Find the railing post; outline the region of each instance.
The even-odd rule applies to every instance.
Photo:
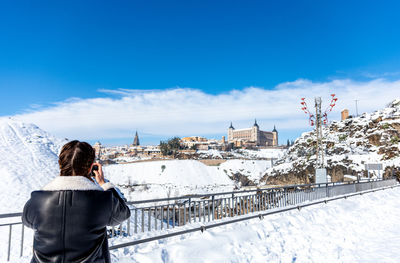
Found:
[[[10,223],[9,228],[9,235],[8,246],[7,261],[11,260],[10,259],[10,254],[11,244],[12,230],[12,226]]]
[[[134,225],[135,223],[134,228],[134,232],[136,235],[137,231],[137,223],[138,225],[137,218],[137,208],[135,208],[135,214]]]
[[[284,207],[288,206],[287,205],[287,195],[286,197],[287,194],[286,187],[284,187],[284,195],[283,193],[284,197]]]
[[[173,211],[173,217],[172,226],[174,229],[175,225],[176,217],[176,213],[175,204],[173,204],[173,209],[172,213]]]
[[[191,222],[191,209],[192,205],[191,198],[189,198],[189,216],[188,214],[189,220],[189,225]],[[196,222],[195,219],[196,215],[194,215],[194,222]]]
[[[169,209],[170,211],[169,206],[169,202],[167,205],[167,213],[166,217],[167,225],[167,229],[169,229],[170,220],[170,216]]]
[[[163,224],[164,214],[164,207],[165,206],[161,205],[161,212],[160,210],[161,214],[160,216],[161,218],[161,227],[160,225],[161,230],[163,230],[163,226],[164,222]]]
[[[210,200],[207,200],[208,206],[207,204],[208,216],[208,222],[210,222]]]
[[[144,214],[145,212],[143,207],[141,210],[141,219],[142,217],[141,224],[141,229],[143,233],[144,231]]]
[[[156,231],[157,229],[157,206],[155,206],[154,209],[154,224],[155,226],[154,227]]]
[[[193,204],[193,210],[194,212],[193,211],[194,218],[194,222],[196,222],[196,201],[194,201]],[[190,209],[191,211],[191,208]]]
[[[184,201],[183,205],[184,215],[183,225],[187,224],[186,223],[186,213],[187,215],[186,210],[186,204]]]
[[[213,194],[212,199],[212,218],[213,222],[215,219],[215,204],[214,203],[215,197]]]
[[[148,231],[151,231],[151,209],[149,206],[148,211]]]
[[[233,217],[235,214],[235,205],[234,201],[235,203],[235,198],[233,192],[232,195],[230,206],[231,206],[230,209],[230,215]]]
[[[22,223],[21,238],[21,246],[20,257],[24,256],[23,255],[23,251],[24,237],[24,226]]]

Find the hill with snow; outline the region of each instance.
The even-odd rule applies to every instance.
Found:
[[[323,129],[323,142],[325,149],[325,163],[327,170],[333,181],[343,181],[345,177],[367,176],[365,169],[365,164],[370,163],[379,163],[383,164],[385,171],[385,176],[391,175],[393,168],[400,166],[399,146],[400,138],[400,99],[396,99],[385,108],[371,113],[365,113],[358,117],[349,118],[342,121],[334,121]],[[314,131],[310,131],[302,134],[288,150],[283,157],[276,161],[276,166],[269,169],[262,180],[265,183],[275,184],[296,183],[308,183],[314,181],[315,165],[316,160],[315,153],[316,140]]]
[[[4,118],[0,120],[0,177],[2,181],[0,185],[0,213],[21,212],[24,204],[30,196],[30,192],[37,189],[40,189],[53,178],[59,174],[58,165],[58,154],[59,150],[66,140],[62,140],[52,136],[35,125],[23,123],[12,119],[6,119]]]
[[[244,183],[251,182],[250,186],[258,183],[259,179],[263,176],[267,169],[271,167],[271,162],[263,160],[229,160],[217,166],[208,166],[197,160],[166,160],[164,161],[156,161],[125,164],[116,164],[104,166],[104,172],[106,177],[120,188],[124,193],[128,200],[137,200],[155,198],[161,198],[178,196],[188,194],[196,194],[213,192],[228,191],[242,187]]]
[[[228,160],[218,166],[208,166],[196,160],[168,160],[162,161],[109,165],[104,166],[105,176],[120,188],[129,200],[135,200],[153,198],[160,198],[176,196],[187,194],[203,193],[219,191],[230,191],[244,186],[257,184],[267,169],[271,167],[271,161],[263,160]],[[54,137],[33,124],[27,124],[13,119],[1,118],[0,123],[0,175],[3,182],[0,186],[0,213],[20,212],[29,196],[30,192],[41,188],[59,174],[58,161],[58,152],[67,141]]]

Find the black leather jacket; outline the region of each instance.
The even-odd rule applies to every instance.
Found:
[[[106,229],[106,226],[115,225],[119,224],[130,217],[130,210],[113,187],[104,191],[99,187],[99,189],[93,190],[67,190],[35,191],[31,193],[31,198],[25,205],[22,218],[23,224],[35,230],[33,248],[33,257],[31,262],[39,263],[44,262],[110,262]]]

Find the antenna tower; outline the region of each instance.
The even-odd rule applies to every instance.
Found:
[[[309,122],[310,126],[315,126],[316,142],[316,168],[324,168],[324,151],[325,153],[323,142],[323,126],[326,126],[328,123],[328,115],[332,110],[336,104],[337,99],[334,94],[331,94],[331,101],[328,107],[322,113],[322,101],[321,97],[315,97],[315,115],[310,112],[306,103],[305,98],[301,98],[301,103],[303,112],[309,116]]]

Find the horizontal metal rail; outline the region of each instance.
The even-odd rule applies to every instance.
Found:
[[[313,184],[289,185],[273,187],[269,187],[253,189],[236,191],[225,192],[209,193],[201,194],[187,195],[176,197],[163,198],[132,201],[127,202],[128,205],[133,205],[147,203],[156,202],[173,201],[191,198],[203,198],[215,196],[225,195],[229,195],[233,194],[235,195],[255,192],[267,190],[276,190],[285,189],[298,188],[321,187],[330,187],[340,185],[346,185],[350,184],[351,185],[361,183],[366,183],[380,181],[384,181],[377,179],[365,179],[367,180],[358,181],[336,182]]]
[[[302,208],[324,203],[341,199],[345,199],[349,197],[355,196],[387,189],[390,188],[399,187],[400,185],[391,186],[385,187],[349,194],[342,196],[329,198],[322,200],[295,206],[274,210],[273,211],[257,213],[256,215],[242,217],[234,219],[227,221],[202,226],[184,230],[143,239],[133,241],[125,243],[112,246],[108,247],[111,251],[117,249],[149,242],[167,238],[199,231],[203,232],[209,229],[226,225],[249,220],[257,218],[262,219],[266,216],[285,212],[293,210],[299,210]]]
[[[0,214],[0,219],[3,218],[18,217],[22,216],[22,213],[10,213],[8,214]]]

